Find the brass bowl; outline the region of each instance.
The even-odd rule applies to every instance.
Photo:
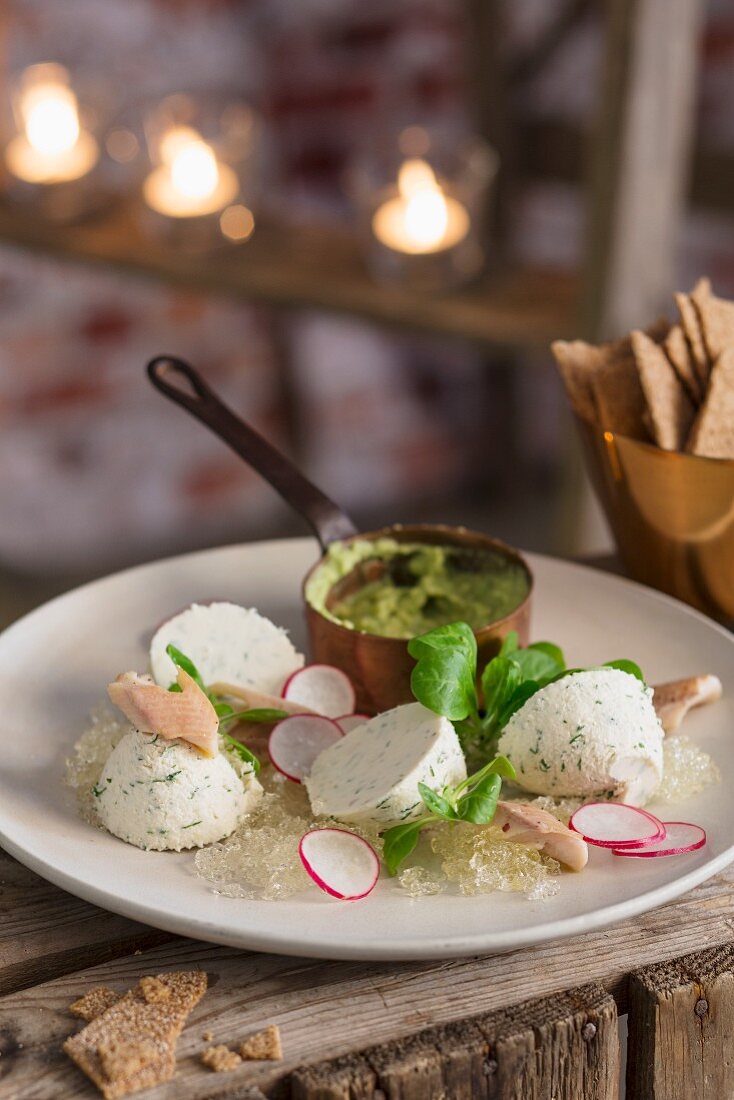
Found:
[[[412,700],[410,677],[415,662],[408,652],[408,641],[376,635],[352,629],[331,620],[307,602],[305,595],[308,582],[322,564],[322,559],[309,571],[303,582],[303,590],[312,661],[340,667],[350,678],[356,690],[356,708],[359,713],[373,714]],[[511,631],[517,630],[521,644],[528,644],[533,578],[526,561],[516,550],[489,536],[461,528],[439,525],[396,525],[379,530],[355,535],[354,539],[374,540],[388,536],[399,542],[422,542],[427,544],[455,546],[471,550],[491,550],[519,563],[527,573],[529,584],[528,594],[521,604],[505,617],[488,624],[476,633],[481,666],[498,652],[503,638]]]
[[[577,420],[592,480],[615,537],[620,559],[633,578],[677,597],[725,623],[734,622],[734,460],[714,459],[667,451],[602,429],[581,418]]]

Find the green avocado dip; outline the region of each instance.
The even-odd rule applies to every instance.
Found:
[[[349,543],[335,543],[330,546],[322,563],[307,582],[305,594],[307,602],[327,618],[348,628],[391,638],[409,639],[444,624],[461,620],[477,630],[509,614],[523,602],[529,591],[529,576],[521,564],[493,550],[465,550],[459,547],[399,542],[386,536],[376,540],[355,540]],[[368,583],[347,592],[340,598],[329,598],[332,588],[361,565]],[[380,569],[380,563],[387,563],[387,569]]]

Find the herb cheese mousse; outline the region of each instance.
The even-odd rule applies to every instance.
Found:
[[[530,589],[528,572],[519,561],[491,548],[465,550],[458,546],[402,541],[387,536],[374,539],[359,539],[331,544],[320,567],[309,577],[305,593],[308,604],[330,620],[354,630],[397,639],[409,639],[446,623],[463,619],[476,631],[507,616],[525,600]],[[366,583],[337,600],[332,590],[359,566],[365,566]]]
[[[421,816],[425,809],[418,788],[423,783],[438,790],[460,783],[467,775],[464,757],[452,723],[446,718],[438,716],[419,703],[404,704],[381,714],[354,729],[318,756],[305,782],[314,814],[333,817],[344,822],[389,824],[408,821]]]
[[[514,765],[519,786],[536,794],[557,797],[585,797],[608,795],[632,805],[642,805],[650,799],[663,778],[663,730],[652,701],[653,690],[633,675],[615,668],[601,668],[571,673],[544,686],[511,716],[499,741],[498,748]]]
[[[219,841],[231,834],[243,816],[256,805],[262,794],[262,788],[253,773],[241,776],[221,752],[209,758],[184,740],[166,740],[160,736],[133,731],[125,735],[109,756],[98,782],[96,807],[102,824],[112,833],[128,843],[147,850],[183,850]]]

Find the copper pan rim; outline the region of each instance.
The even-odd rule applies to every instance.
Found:
[[[468,540],[476,540],[478,546],[488,550],[493,550],[522,566],[528,581],[528,590],[524,599],[503,617],[490,621],[474,632],[479,641],[509,623],[530,606],[534,588],[534,575],[526,559],[519,550],[497,538],[464,527],[441,524],[404,524],[396,523],[373,531],[361,532],[337,542],[344,544],[359,540],[373,541],[382,537],[391,537],[398,533],[417,542],[426,541],[425,535],[435,535],[434,544],[462,545]],[[302,582],[302,599],[310,613],[317,616],[329,625],[335,636],[369,638],[372,644],[386,647],[405,646],[411,639],[407,637],[396,638],[355,629],[344,625],[326,616],[306,599],[306,588],[311,578],[323,564],[323,555],[308,571]]]

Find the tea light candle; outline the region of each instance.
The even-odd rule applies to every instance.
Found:
[[[399,171],[397,183],[398,195],[381,203],[372,217],[372,230],[382,244],[395,251],[413,255],[436,253],[452,248],[466,237],[470,228],[470,216],[465,206],[444,192],[439,183],[431,166],[422,158],[412,158],[405,161]]]
[[[144,183],[143,191],[146,202],[154,211],[172,218],[200,217],[221,211],[234,199],[239,190],[239,180],[234,170],[219,160],[212,148],[194,128],[179,125],[164,134],[159,143],[160,165],[149,174]]]
[[[98,161],[99,149],[95,137],[81,126],[76,96],[69,83],[69,74],[62,66],[50,63],[32,66],[23,73],[19,85],[16,103],[19,131],[6,147],[5,160],[9,171],[17,178],[33,184],[55,184],[76,180],[88,174]]]

